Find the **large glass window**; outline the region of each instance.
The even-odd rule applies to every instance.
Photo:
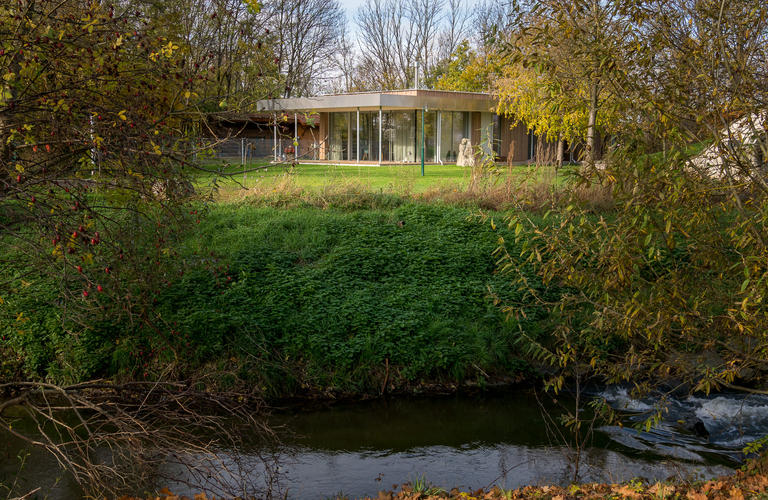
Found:
[[[394,121],[394,127],[395,131],[394,142],[392,149],[393,155],[390,161],[401,162],[416,162],[415,154],[416,146],[416,129],[415,125],[416,119],[416,113],[413,111],[403,111],[401,112],[393,112],[392,117]]]
[[[379,157],[378,144],[378,112],[360,112],[360,161],[378,161]]]
[[[416,142],[416,111],[393,111],[383,113],[382,145],[383,151],[383,161],[396,162],[415,162]]]
[[[450,162],[456,161],[459,146],[462,139],[469,136],[468,130],[469,122],[468,112],[451,112],[443,111],[441,114],[441,123],[440,152],[442,160]]]
[[[534,132],[535,131],[529,131],[528,136],[528,160],[535,160],[537,153],[538,142],[538,138]]]
[[[494,141],[495,137],[494,130],[494,122],[493,118],[495,115],[491,113],[480,113],[480,124],[481,128],[480,133],[480,145],[483,151],[486,156],[492,156],[494,153]]]
[[[437,161],[436,155],[437,139],[437,112],[432,111],[424,114],[424,135],[425,149],[424,153],[425,161],[432,162]],[[422,112],[417,110],[417,121],[416,125],[417,129],[417,152],[416,156],[420,161],[421,155],[421,122]]]
[[[343,113],[335,112],[329,114],[329,159],[335,161],[343,161],[349,159],[349,148],[350,128],[349,113]]]
[[[379,161],[379,111],[359,112],[359,130],[358,132],[357,112],[329,112],[328,159],[334,161],[355,161]],[[421,110],[407,110],[382,112],[381,149],[381,159],[387,162],[418,162],[421,158]],[[470,113],[446,111],[440,112],[430,111],[424,113],[425,161],[456,161],[457,153],[462,139],[470,137]],[[494,126],[492,114],[488,114],[488,118],[483,123],[491,134],[496,135],[492,130]],[[359,153],[357,152],[359,132]],[[488,132],[483,132],[484,140]]]
[[[468,128],[469,122],[468,117],[468,113],[454,112],[453,115],[453,141],[452,148],[457,153],[463,138],[469,138]]]

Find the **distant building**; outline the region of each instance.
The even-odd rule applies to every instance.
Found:
[[[285,155],[292,141],[284,139],[285,128],[294,125],[293,135],[298,138],[298,146],[294,152],[301,161],[368,164],[417,163],[421,161],[422,147],[422,119],[424,132],[424,161],[430,163],[455,163],[462,138],[469,138],[473,147],[480,145],[487,154],[493,154],[495,158],[513,163],[523,163],[539,160],[544,149],[551,156],[552,145],[543,145],[534,133],[529,133],[523,123],[512,127],[509,119],[498,115],[493,111],[495,101],[490,94],[415,89],[409,90],[368,92],[297,98],[263,100],[256,103],[260,116],[272,116],[273,138],[272,152],[276,160]],[[316,116],[316,122],[309,120],[308,116]]]

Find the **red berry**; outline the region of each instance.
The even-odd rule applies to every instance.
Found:
[[[76,231],[74,231],[72,235],[73,238],[77,238],[78,236],[78,232]]]
[[[82,273],[83,269],[82,270],[82,266],[78,265],[77,268],[78,272],[81,273]]]
[[[96,238],[92,238],[91,240],[91,244],[94,245],[95,245],[99,242],[98,241]]]
[[[82,295],[87,298],[89,294],[87,290],[83,290]]]
[[[16,179],[17,183],[21,183],[22,179],[21,175],[17,175]]]
[[[101,285],[97,285],[97,290],[98,292],[102,292],[103,290],[102,286]]]
[[[105,273],[109,274],[110,273],[110,269],[111,268],[107,267],[104,269]]]

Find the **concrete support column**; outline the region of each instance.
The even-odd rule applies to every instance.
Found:
[[[441,140],[442,136],[442,113],[438,109],[436,117],[437,122],[436,133],[437,137],[436,138],[436,149],[435,147],[436,153],[437,161],[442,164]]]
[[[356,114],[356,160],[359,164],[360,160],[360,112],[358,107]]]
[[[383,112],[381,107],[380,106],[379,113],[379,156],[379,163],[383,163],[383,146],[382,142]]]
[[[351,121],[351,113],[346,113],[348,130],[347,137],[346,153],[347,152],[346,160],[349,161],[352,159],[351,154],[352,137],[351,130],[352,126]]]
[[[274,122],[274,130],[273,141],[274,161],[277,162],[278,160],[278,143],[277,138],[278,132],[278,128],[276,115],[273,116]]]

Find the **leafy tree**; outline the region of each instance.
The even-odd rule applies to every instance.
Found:
[[[510,258],[501,258],[526,297],[508,304],[510,313],[524,315],[533,304],[545,307],[555,320],[552,342],[530,343],[531,350],[560,369],[551,382],[558,388],[569,375],[595,374],[611,382],[632,382],[642,391],[669,380],[704,392],[724,388],[765,392],[765,366],[768,350],[766,311],[768,199],[765,180],[766,82],[768,7],[757,0],[731,3],[681,0],[644,5],[658,14],[637,10],[624,12],[632,24],[634,50],[614,81],[600,77],[601,86],[624,88],[624,94],[613,93],[626,115],[616,123],[616,143],[603,171],[586,175],[571,191],[567,203],[554,207],[543,225],[518,214],[511,220],[525,249],[523,256],[546,285],[546,292],[531,287]],[[614,204],[612,211],[596,214],[579,201],[585,190],[609,190]],[[729,126],[736,119],[751,133],[737,137]],[[698,155],[705,145],[716,153],[714,161]],[[590,42],[589,31],[578,31],[582,43]]]
[[[205,434],[220,427],[220,417],[202,408],[213,400],[254,423],[241,409],[254,398],[232,399],[161,379],[180,376],[178,343],[172,325],[165,324],[155,309],[156,295],[185,269],[173,246],[180,231],[199,219],[199,206],[186,203],[196,195],[190,181],[210,145],[200,143],[197,131],[206,118],[199,110],[218,106],[222,95],[233,95],[239,59],[220,72],[209,54],[195,53],[197,39],[186,45],[174,31],[148,17],[138,3],[81,2],[74,0],[16,0],[0,5],[0,271],[0,311],[5,329],[0,340],[0,429],[50,452],[92,496],[116,495],[130,480],[144,481],[170,448],[204,454],[211,448],[233,442],[229,433],[216,445]],[[116,378],[108,382],[84,383],[85,378],[104,376],[112,360],[104,355],[93,364],[83,362],[94,345],[123,343],[135,346],[126,374],[129,379],[156,378],[149,395],[143,381],[122,386]],[[46,380],[20,369],[13,360],[51,355],[63,369],[47,373]],[[56,349],[36,349],[30,338],[31,318],[60,325],[50,342]],[[38,420],[40,437],[31,438],[14,425],[11,408],[20,406],[29,418]],[[54,284],[56,293],[37,297],[25,292],[36,280]],[[222,60],[234,61],[239,49],[223,51]],[[100,460],[106,448],[115,452],[109,465]],[[64,423],[49,415],[70,412]],[[165,416],[173,422],[164,428],[157,425]],[[145,349],[150,332],[153,350]]]
[[[469,41],[463,40],[446,64],[444,71],[438,77],[434,88],[446,90],[481,92],[488,92],[491,88],[491,83],[495,75],[503,65],[503,58],[497,54],[488,54],[482,55],[470,48]]]
[[[413,88],[416,84],[416,72],[419,71],[419,86],[434,83],[434,78],[442,71],[451,55],[468,33],[471,15],[464,0],[367,0],[356,13],[355,20],[361,33],[359,37],[360,61],[356,69],[355,89],[392,89]]]
[[[130,3],[143,11],[146,18],[152,20],[153,29],[160,35],[175,43],[184,62],[183,70],[191,74],[203,72],[206,76],[205,81],[195,84],[202,102],[208,105],[206,111],[218,111],[222,102],[231,108],[246,107],[256,98],[265,95],[280,95],[286,83],[279,73],[278,34],[264,26],[272,26],[269,20],[273,15],[254,0],[210,0],[202,1],[178,0],[171,2],[152,0],[134,0]]]
[[[583,139],[586,144],[585,160],[588,165],[593,165],[595,142],[599,129],[610,132],[618,116],[622,113],[620,96],[627,76],[626,67],[631,49],[640,33],[631,30],[632,14],[643,15],[621,1],[582,0],[574,2],[562,2],[558,0],[537,0],[523,5],[518,9],[510,37],[504,45],[510,60],[496,86],[500,111],[535,128],[538,133],[552,139]]]
[[[210,146],[198,137],[208,118],[202,110],[222,108],[228,98],[244,95],[221,86],[222,76],[207,53],[196,59],[200,46],[193,46],[165,24],[166,17],[150,18],[136,4],[57,2],[19,2],[0,8],[0,145],[0,232],[2,269],[25,268],[24,273],[2,273],[0,299],[2,313],[26,318],[52,308],[65,336],[58,353],[63,359],[84,348],[100,323],[124,324],[135,341],[141,331],[152,331],[172,359],[175,352],[172,326],[163,323],[154,306],[156,296],[185,265],[175,254],[174,243],[180,231],[200,218],[200,206],[186,203],[196,196],[191,181],[207,157]],[[53,280],[59,287],[58,297],[39,297],[32,303],[20,303],[21,289],[34,280]],[[60,364],[71,367],[56,381],[63,382],[101,375],[109,361],[97,368],[63,360]],[[135,376],[146,376],[159,353],[153,349],[151,360],[137,353],[148,351],[139,346],[129,365]],[[2,340],[0,348],[23,353],[21,322],[18,335]],[[249,99],[259,98],[254,88]],[[194,43],[204,42],[192,35]],[[271,91],[267,84],[260,92]]]

